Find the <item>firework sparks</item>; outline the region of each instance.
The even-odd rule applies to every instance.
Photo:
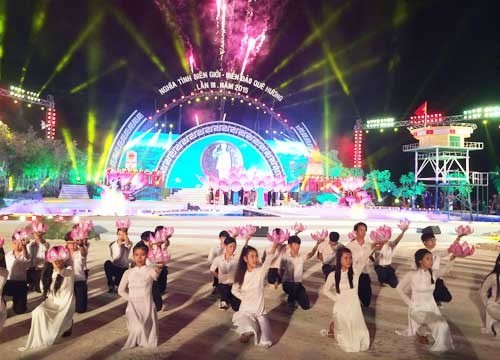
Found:
[[[188,58],[188,62],[190,66],[191,72],[192,73],[194,73],[195,67],[196,69],[196,64],[192,50],[191,50],[189,55]]]
[[[247,49],[246,47],[245,55],[243,59],[240,75],[243,75],[247,65],[250,58],[256,56],[260,50],[266,38],[265,34],[265,30],[256,38],[246,36],[242,41],[244,45],[246,42]]]

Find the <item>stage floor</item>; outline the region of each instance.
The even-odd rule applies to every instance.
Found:
[[[394,330],[406,328],[407,308],[394,289],[387,287],[380,287],[373,272],[371,276],[374,295],[371,307],[364,311],[372,342],[370,350],[360,354],[345,354],[337,347],[334,340],[320,336],[320,330],[327,327],[332,311],[332,302],[320,293],[324,282],[319,261],[311,259],[305,266],[304,283],[311,300],[312,307],[309,311],[296,310],[293,314],[289,311],[281,288],[275,289],[270,287],[266,289],[266,303],[276,344],[267,350],[248,344],[239,343],[237,334],[231,330],[232,311],[219,311],[217,299],[211,295],[211,278],[208,271],[207,254],[210,247],[215,244],[217,232],[230,226],[249,224],[286,227],[298,220],[309,226],[302,237],[304,241],[302,252],[308,251],[312,245],[309,232],[323,227],[341,232],[341,241],[346,242],[355,219],[344,220],[294,217],[246,217],[214,216],[187,217],[133,216],[130,231],[131,240],[136,242],[141,232],[160,224],[176,227],[171,247],[172,261],[169,266],[168,293],[163,297],[168,309],[159,313],[160,335],[158,348],[153,350],[137,349],[119,352],[127,336],[126,323],[124,315],[126,303],[115,295],[108,294],[102,264],[109,257],[108,241],[114,238],[114,217],[92,217],[97,227],[103,229],[102,240],[91,242],[88,264],[90,269],[89,286],[89,311],[84,314],[75,314],[73,335],[60,341],[49,349],[28,353],[19,353],[16,349],[24,345],[30,327],[31,313],[14,316],[8,301],[9,315],[3,331],[0,335],[1,359],[14,359],[22,357],[30,359],[199,359],[262,359],[267,358],[286,359],[328,359],[340,357],[344,359],[432,359],[436,357],[427,352],[426,346],[417,344],[413,338],[396,336]],[[479,249],[471,258],[458,260],[446,281],[454,299],[441,310],[448,320],[457,350],[441,357],[457,359],[496,359],[500,350],[500,340],[480,333],[483,311],[478,294],[478,289],[483,278],[491,269],[498,252]],[[421,246],[416,228],[425,225],[439,225],[443,234],[438,236],[440,246],[444,248],[454,239],[453,230],[457,223],[413,222],[410,229],[398,248],[395,258],[395,265],[399,278],[410,268],[412,253]],[[498,224],[476,223],[474,234],[466,239],[475,243],[492,242],[488,234],[500,231]],[[8,236],[22,224],[18,221],[0,221],[0,235]],[[261,237],[250,241],[260,252],[269,243]],[[381,223],[395,226],[399,221],[367,220],[369,229]],[[41,301],[40,296],[29,295],[29,310],[34,309]],[[54,245],[63,241],[51,241]]]

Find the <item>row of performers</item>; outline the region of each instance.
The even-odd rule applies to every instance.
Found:
[[[454,349],[448,323],[438,308],[440,304],[451,300],[451,295],[440,275],[440,262],[444,257],[454,258],[446,251],[435,250],[436,239],[433,233],[422,234],[423,248],[414,253],[415,270],[406,273],[400,282],[391,264],[394,250],[406,231],[407,225],[395,240],[375,244],[365,240],[367,225],[358,222],[354,227],[356,238],[344,245],[339,243],[339,233],[331,232],[328,239],[319,238],[311,251],[306,254],[300,254],[301,240],[297,234],[289,237],[286,242],[275,241],[265,251],[261,262],[255,248],[248,245],[250,237],[246,237],[241,254],[236,254],[236,240],[225,230],[219,234],[219,243],[209,253],[210,270],[214,277],[213,284],[220,296],[220,309],[234,309],[233,322],[242,342],[249,342],[252,338],[255,344],[265,347],[273,345],[272,330],[266,314],[264,291],[266,280],[276,287],[281,283],[291,309],[295,309],[298,305],[305,310],[310,309],[309,297],[302,283],[304,263],[316,255],[322,262],[325,281],[322,292],[333,301],[333,319],[323,334],[335,338],[341,349],[347,352],[365,351],[370,347],[370,339],[360,305],[371,306],[371,284],[367,269],[373,261],[378,280],[396,289],[401,298],[408,306],[408,328],[398,334],[416,337],[423,343],[432,343],[430,350],[439,352]],[[42,291],[46,299],[32,313],[32,323],[26,346],[21,350],[50,346],[58,337],[71,335],[75,304],[86,305],[86,290],[78,289],[77,283],[86,281],[86,257],[89,243],[85,240],[76,242],[68,238],[69,259],[65,261],[57,259],[41,266],[44,257],[39,256],[44,250],[50,252],[48,244],[40,233],[35,233],[34,245],[28,247],[27,241],[14,239],[13,250],[7,253],[0,263],[0,290],[5,284],[4,295],[13,296],[15,313],[26,312],[26,293],[29,286],[36,291]],[[157,311],[161,308],[161,292],[166,289],[168,270],[164,262],[153,263],[147,253],[168,249],[170,238],[162,242],[152,242],[153,232],[144,232],[135,247],[128,237],[128,228],[117,228],[117,239],[110,244],[111,258],[104,265],[110,293],[116,292],[128,301],[126,313],[128,330],[128,337],[123,349],[139,346],[146,347],[157,347],[158,333]],[[486,308],[486,326],[482,331],[496,334],[500,329],[500,291],[499,287],[500,261],[499,255],[492,271],[482,283],[480,293]],[[2,301],[0,330],[5,320],[5,305]],[[42,278],[43,289],[38,289],[36,279]],[[280,238],[281,229],[274,229],[273,234]],[[129,255],[132,250],[133,266],[129,267]],[[75,309],[80,312],[87,310],[83,306]],[[51,277],[45,275],[46,271],[52,271]],[[162,231],[162,227],[158,227],[155,232]],[[422,332],[429,327],[430,333]]]

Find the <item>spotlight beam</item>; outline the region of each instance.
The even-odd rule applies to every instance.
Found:
[[[85,89],[99,80],[109,74],[121,68],[126,65],[127,65],[127,61],[123,59],[120,59],[113,64],[108,68],[99,74],[96,75],[92,77],[83,83],[80,84],[76,86],[70,90],[70,94],[74,94],[79,92]]]
[[[73,56],[76,52],[83,44],[91,34],[96,27],[100,24],[104,16],[103,11],[90,20],[83,32],[80,33],[77,38],[70,47],[68,51],[62,58],[49,78],[43,85],[40,90],[38,94],[41,94],[45,90],[48,85],[67,65]]]
[[[2,67],[2,62],[4,55],[4,38],[6,30],[7,20],[7,0],[0,0],[0,79],[2,79],[1,69]]]

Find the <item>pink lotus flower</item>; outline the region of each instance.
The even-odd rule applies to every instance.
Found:
[[[274,231],[271,233],[268,232],[268,234],[266,236],[269,241],[280,244],[286,242],[290,236],[290,234],[289,230],[281,230],[280,234]]]
[[[392,232],[391,228],[385,225],[382,226],[377,228],[377,229],[370,232],[370,239],[374,242],[378,243],[382,243],[387,241],[390,240],[391,236],[392,236]]]
[[[465,240],[461,245],[459,242],[455,242],[450,246],[448,250],[449,252],[457,257],[466,257],[474,254],[475,250],[475,246],[469,246],[469,245]]]
[[[4,246],[5,240],[4,238],[0,236],[0,248],[2,248]]]
[[[153,244],[159,244],[164,243],[166,239],[164,235],[162,230],[160,230],[154,235],[150,235],[150,242]]]
[[[23,229],[22,229],[14,232],[12,241],[15,243],[18,241],[26,240],[29,239],[29,233],[27,230]]]
[[[455,230],[458,235],[468,235],[472,234],[474,230],[473,229],[471,226],[467,225],[459,225]]]
[[[357,238],[357,234],[356,231],[352,230],[354,231],[349,232],[347,235],[350,241],[351,240],[355,240]]]
[[[131,223],[130,219],[128,218],[126,219],[120,219],[116,220],[115,224],[117,229],[127,229],[130,227]]]
[[[150,251],[149,250],[148,256],[149,260],[157,264],[165,264],[169,262],[171,257],[167,249],[162,249],[158,247]]]
[[[239,235],[243,238],[251,237],[255,234],[256,230],[256,227],[250,224],[240,228],[240,232]]]
[[[228,232],[233,238],[237,238],[240,234],[242,227],[238,226],[235,226],[235,227],[228,229]]]
[[[306,228],[306,226],[301,223],[297,222],[292,226],[292,228],[296,234],[297,233],[303,232]]]
[[[165,238],[166,239],[170,238],[174,233],[174,227],[166,227],[168,226],[164,227],[162,231]]]
[[[88,234],[89,232],[93,230],[93,224],[92,220],[87,221],[83,220],[77,225]]]
[[[406,217],[404,220],[401,220],[399,225],[397,226],[402,230],[407,230],[409,228],[410,222]]]
[[[46,260],[47,261],[52,263],[53,262],[57,260],[64,261],[65,261],[70,258],[69,252],[66,247],[62,246],[52,246],[47,252],[45,256]]]
[[[323,229],[320,231],[318,231],[314,233],[311,233],[311,237],[316,241],[323,240],[327,238],[328,236],[328,231],[327,229]]]
[[[78,226],[71,231],[70,235],[72,240],[80,240],[87,239],[88,237],[88,233],[82,228]]]
[[[35,221],[33,221],[31,225],[33,233],[46,233],[48,229],[48,226],[45,224],[41,222]]]

